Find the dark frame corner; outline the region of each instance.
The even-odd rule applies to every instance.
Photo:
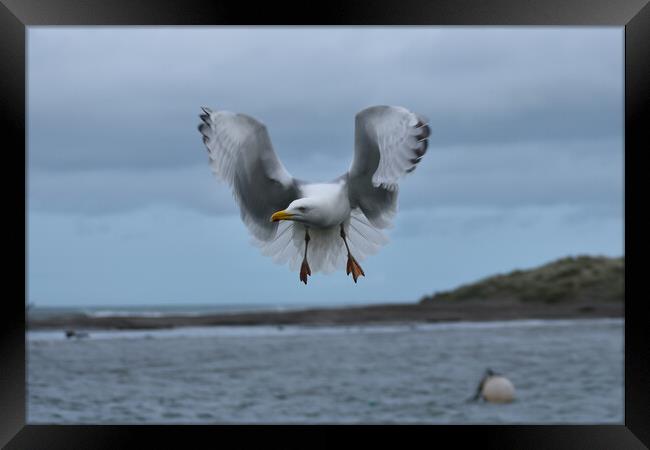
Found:
[[[640,264],[638,239],[642,236],[640,217],[629,218],[640,213],[629,205],[640,203],[637,182],[643,177],[639,154],[648,148],[649,135],[647,123],[650,100],[649,78],[650,6],[647,0],[573,0],[569,1],[555,0],[524,2],[513,0],[441,0],[434,2],[411,0],[371,2],[337,0],[303,8],[290,2],[261,2],[253,8],[247,3],[194,0],[181,3],[168,0],[133,2],[90,0],[1,0],[0,7],[0,90],[2,122],[14,145],[5,147],[5,156],[12,158],[5,166],[24,167],[24,172],[8,170],[23,179],[4,191],[16,193],[10,197],[10,212],[23,210],[22,220],[12,220],[13,236],[26,236],[25,224],[26,204],[25,190],[26,162],[25,141],[26,27],[40,25],[142,25],[313,24],[370,25],[381,24],[414,25],[603,25],[625,27],[625,254],[626,261],[625,284],[625,424],[598,426],[492,426],[368,427],[354,430],[377,439],[401,436],[404,429],[433,439],[450,438],[459,443],[477,442],[484,448],[650,448],[650,363],[648,323],[650,319],[642,296],[630,297],[631,292],[639,292],[638,283],[632,276]],[[25,384],[25,311],[19,295],[12,295],[4,300],[0,344],[0,444],[9,448],[119,448],[136,440],[172,442],[190,439],[194,442],[223,442],[224,433],[234,433],[238,427],[62,426],[44,426],[26,425]],[[311,438],[307,442],[328,441],[329,431],[319,427],[295,427],[290,430],[292,438]],[[285,427],[258,426],[255,433],[237,433],[237,443],[247,436],[274,436]],[[26,275],[26,248],[15,239],[17,260],[22,262],[23,280]],[[25,299],[24,282],[18,290]],[[215,428],[219,428],[219,440],[215,441]]]

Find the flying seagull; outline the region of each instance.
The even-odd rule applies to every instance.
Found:
[[[413,171],[427,150],[430,130],[424,117],[399,106],[373,106],[359,112],[355,119],[355,148],[352,163],[347,172],[330,182],[312,183],[293,178],[285,168],[274,151],[265,125],[247,115],[225,111],[215,111],[203,106],[202,123],[198,127],[209,155],[209,160],[213,173],[231,187],[235,201],[239,204],[241,217],[263,254],[270,256],[278,263],[288,263],[294,271],[300,263],[300,280],[305,283],[313,271],[331,272],[342,265],[344,256],[347,256],[346,274],[352,274],[354,282],[365,273],[357,261],[378,250],[387,240],[381,230],[389,226],[397,208],[398,182],[401,177]]]

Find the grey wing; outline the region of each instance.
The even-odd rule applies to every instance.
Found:
[[[360,208],[373,225],[382,228],[388,226],[395,213],[399,179],[406,174],[412,172],[421,160],[427,149],[430,132],[427,119],[402,107],[392,106],[375,106],[363,110],[355,116],[355,149],[353,161],[348,174],[348,189],[352,205]]]
[[[200,117],[202,121],[198,128],[203,137],[203,141],[208,151],[210,163],[213,173],[231,187],[235,199],[239,205],[241,218],[253,235],[259,240],[266,241],[273,239],[277,231],[278,224],[270,222],[270,217],[274,212],[285,208],[299,196],[296,182],[281,163],[273,149],[266,127],[251,117],[226,111],[214,111],[204,107]]]

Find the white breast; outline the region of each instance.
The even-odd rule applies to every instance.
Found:
[[[312,201],[317,202],[319,208],[323,213],[321,219],[317,225],[323,228],[335,227],[344,222],[349,218],[351,210],[346,188],[343,182],[335,183],[319,183],[309,184],[301,186],[301,192],[304,197],[309,197]]]

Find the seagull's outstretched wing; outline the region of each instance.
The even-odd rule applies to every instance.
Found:
[[[353,161],[348,174],[348,188],[352,206],[358,206],[371,223],[380,228],[388,226],[392,217],[395,213],[399,178],[413,171],[427,150],[428,138],[430,131],[425,118],[402,107],[390,106],[374,106],[363,110],[356,115],[355,130],[355,151]]]
[[[266,127],[251,117],[226,111],[213,111],[204,107],[200,117],[202,121],[198,128],[201,133],[208,152],[212,169],[216,176],[230,185],[235,199],[239,205],[242,219],[257,240],[266,241],[273,239],[279,224],[270,222],[270,217],[274,212],[285,208],[299,196],[296,182],[281,163],[273,149]]]

